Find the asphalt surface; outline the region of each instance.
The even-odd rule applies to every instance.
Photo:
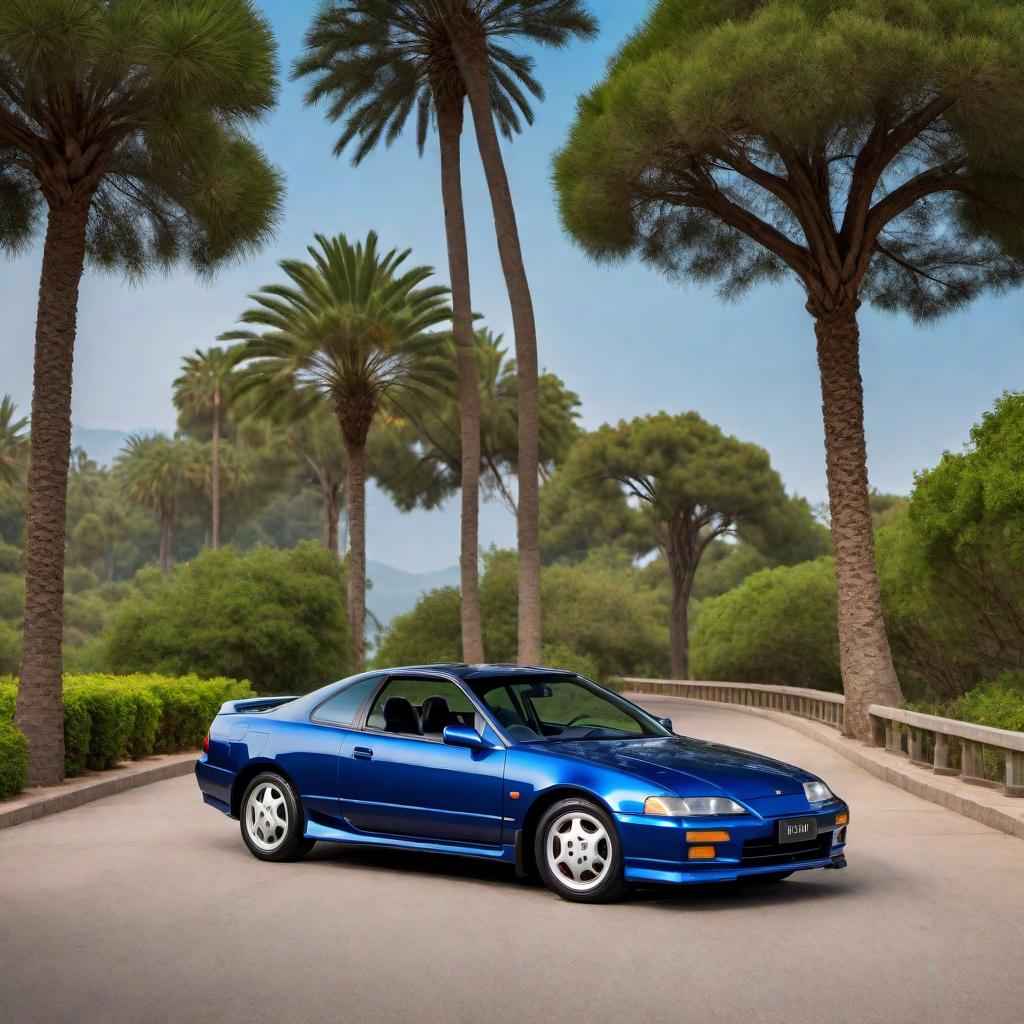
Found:
[[[820,773],[852,806],[848,870],[804,872],[773,888],[716,887],[642,891],[617,906],[581,906],[563,902],[536,884],[517,882],[510,868],[475,861],[319,846],[304,863],[261,864],[245,851],[235,822],[202,805],[192,777],[159,783],[0,832],[0,1019],[7,1024],[213,1022],[380,1024],[387,1022],[768,1022],[772,1024],[964,1021],[1017,1024],[1024,1020],[1024,844],[882,783],[811,739],[775,723],[739,713],[651,697],[648,706],[675,719],[676,730],[768,753]]]

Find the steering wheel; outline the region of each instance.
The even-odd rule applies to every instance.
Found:
[[[565,728],[568,728],[574,725],[580,721],[590,717],[588,713],[582,713],[573,717],[569,722],[565,723]]]

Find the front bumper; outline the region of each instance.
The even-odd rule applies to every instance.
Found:
[[[836,815],[848,811],[847,805],[837,799],[817,809],[767,816],[753,814],[728,817],[680,819],[647,815],[615,814],[624,853],[624,873],[627,881],[678,884],[731,881],[745,877],[845,865],[846,824],[836,826]],[[714,859],[688,860],[687,832],[709,830],[728,832],[729,842],[716,842]],[[817,821],[817,837],[813,840],[784,844],[778,843],[778,822],[791,817],[814,817]]]

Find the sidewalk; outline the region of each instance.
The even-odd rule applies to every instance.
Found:
[[[122,763],[109,771],[93,772],[71,779],[58,786],[30,789],[0,801],[0,830],[47,815],[76,807],[101,798],[152,783],[187,774],[192,771],[198,751],[179,754],[154,756],[142,760]]]

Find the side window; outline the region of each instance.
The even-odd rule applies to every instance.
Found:
[[[376,699],[367,721],[367,728],[407,735],[421,735],[440,739],[446,725],[465,724],[474,725],[475,708],[467,695],[453,683],[442,680],[393,678],[387,682]]]
[[[379,675],[352,684],[318,707],[313,716],[315,720],[340,725],[351,725],[359,709],[379,682]]]

